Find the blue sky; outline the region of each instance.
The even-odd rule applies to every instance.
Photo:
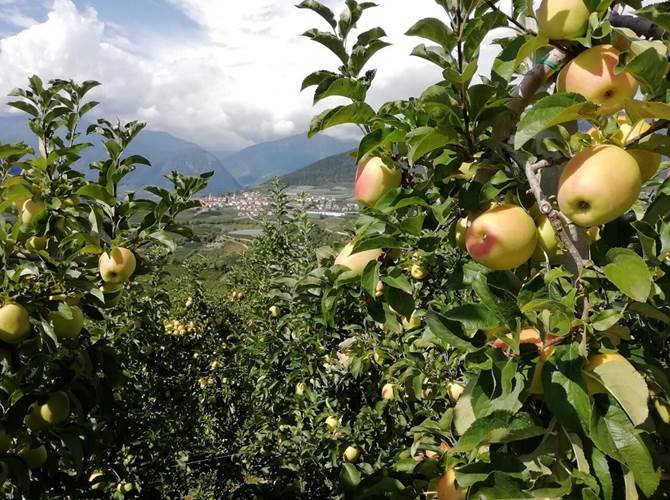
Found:
[[[306,131],[312,114],[339,103],[335,98],[313,109],[310,91],[299,93],[303,77],[317,69],[337,69],[338,61],[324,49],[299,35],[312,27],[328,28],[314,13],[294,7],[296,0],[0,0],[0,96],[25,83],[30,74],[38,74],[44,78],[96,79],[103,84],[94,97],[103,103],[97,110],[109,118],[146,120],[150,128],[165,131],[212,149],[232,150]],[[444,14],[433,0],[377,0],[380,5],[361,21],[361,30],[381,24],[393,46],[379,53],[371,67],[378,67],[378,78],[371,94],[373,104],[417,95],[426,86],[441,79],[438,69],[425,61],[408,55],[421,40],[404,36],[404,32],[422,17],[438,17]],[[345,0],[327,0],[338,16]],[[490,60],[494,47],[485,46],[483,59]],[[0,113],[9,113],[8,107],[0,107]]]

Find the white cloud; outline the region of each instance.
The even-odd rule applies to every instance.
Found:
[[[200,31],[197,36],[177,39],[166,33],[155,39],[138,38],[132,33],[125,33],[122,26],[106,24],[93,9],[78,9],[71,0],[55,0],[46,22],[32,24],[18,34],[0,40],[0,93],[5,94],[14,87],[25,84],[27,77],[35,73],[47,78],[97,79],[104,84],[95,97],[104,103],[100,110],[109,117],[148,120],[150,128],[158,128],[212,148],[232,149],[306,130],[311,115],[317,111],[311,107],[311,92],[299,93],[300,83],[305,75],[317,69],[336,68],[339,61],[324,48],[298,35],[315,25],[325,29],[321,19],[310,11],[296,9],[290,0],[247,0],[240,2],[213,0],[166,0],[197,24]],[[416,21],[427,16],[445,17],[433,0],[412,0],[411,4],[396,0],[380,0],[380,5],[363,18],[360,28],[364,29],[377,25],[384,27],[393,46],[379,53],[372,63],[379,71],[371,99],[374,103],[415,95],[428,85],[441,79],[438,68],[425,61],[409,56],[411,49],[423,40],[406,37],[402,34]],[[495,49],[484,46],[484,58],[490,60]],[[344,3],[331,1],[337,14]],[[11,0],[0,0],[1,5]]]

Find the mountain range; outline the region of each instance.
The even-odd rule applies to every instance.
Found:
[[[206,192],[214,194],[238,191],[244,186],[254,186],[276,176],[280,176],[300,169],[316,161],[353,148],[354,141],[344,141],[326,136],[319,136],[308,140],[305,133],[266,143],[257,144],[237,152],[221,151],[210,151],[196,144],[176,137],[168,133],[145,129],[136,138],[128,149],[128,154],[138,154],[150,159],[152,167],[140,166],[125,178],[122,185],[124,191],[138,190],[147,185],[165,185],[169,182],[163,177],[173,170],[178,170],[188,175],[195,175],[207,171],[215,171]],[[24,142],[36,148],[36,139],[29,130],[24,116],[0,116],[0,143]],[[105,157],[104,148],[96,135],[88,139],[95,145],[84,153],[80,162],[82,166]]]
[[[353,157],[351,152],[341,153],[319,160],[308,166],[280,177],[281,181],[288,186],[302,186],[323,187],[335,185],[353,186],[356,169],[355,153]]]

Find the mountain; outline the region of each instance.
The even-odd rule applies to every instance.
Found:
[[[226,167],[239,182],[247,187],[259,184],[269,179],[296,171],[326,157],[354,149],[357,141],[346,141],[323,135],[319,135],[311,139],[307,138],[305,133],[277,140],[252,146],[225,158]]]
[[[148,130],[144,129],[128,147],[127,155],[143,155],[151,161],[152,167],[139,166],[123,180],[121,186],[124,191],[138,191],[148,185],[166,186],[169,182],[163,177],[173,170],[178,170],[188,175],[195,175],[212,170],[216,173],[210,180],[206,193],[216,194],[237,191],[242,187],[215,155],[195,144],[178,138],[168,133]],[[24,142],[36,148],[36,140],[27,127],[25,116],[0,116],[0,142],[9,143]],[[83,165],[106,157],[104,149],[98,136],[91,135],[88,139],[95,146],[85,151],[79,163]]]
[[[337,185],[353,185],[356,170],[355,161],[355,157],[352,157],[350,151],[327,157],[292,173],[280,177],[281,181],[288,186],[310,186],[317,187]]]

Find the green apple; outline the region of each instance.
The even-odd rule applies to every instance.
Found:
[[[550,40],[568,40],[578,38],[586,34],[590,12],[583,0],[542,0],[541,4],[536,14],[539,32],[546,35]]]
[[[639,197],[641,186],[641,173],[636,160],[627,152],[618,146],[610,145],[599,145],[580,152],[567,163],[559,179],[558,202],[561,211],[576,224],[583,227],[596,226],[610,222],[626,213]]]
[[[400,169],[388,167],[380,157],[373,157],[359,163],[356,171],[354,192],[356,200],[362,205],[368,207],[374,206],[380,198],[389,191],[400,186],[402,175]]]
[[[46,249],[48,241],[48,238],[44,236],[35,236],[28,238],[25,245],[27,249],[33,252],[38,252]]]
[[[99,271],[103,281],[107,283],[118,284],[127,281],[132,275],[136,268],[136,259],[134,253],[129,249],[122,247],[115,247],[108,253],[103,253],[99,259]]]
[[[18,454],[21,459],[25,462],[29,469],[36,469],[42,467],[46,463],[47,457],[47,451],[44,445],[40,445],[38,446],[26,446],[21,449]]]
[[[13,303],[9,303],[0,308],[0,340],[11,344],[15,344],[26,338],[30,332],[30,325],[28,312],[23,306]]]
[[[354,247],[354,243],[348,243],[342,250],[335,260],[335,265],[340,265],[345,267],[357,275],[361,275],[368,263],[379,259],[383,252],[381,249],[376,249],[368,250],[352,254],[352,251]]]
[[[394,399],[395,395],[395,390],[394,385],[390,383],[387,383],[382,387],[381,392],[382,399],[386,400],[390,400]]]
[[[38,406],[39,416],[47,425],[54,425],[64,422],[70,416],[70,401],[68,395],[61,390],[50,395],[47,401],[43,404]]]
[[[49,320],[53,328],[55,333],[58,338],[76,338],[80,333],[83,327],[84,321],[84,316],[80,307],[75,305],[70,305],[69,308],[72,316],[69,319],[64,313],[59,310],[53,311],[49,314]]]
[[[339,426],[340,425],[340,421],[337,416],[332,415],[327,417],[325,422],[328,427],[332,430],[336,430]]]
[[[535,251],[537,243],[537,229],[533,220],[523,208],[512,204],[500,204],[489,209],[474,219],[467,231],[466,238],[466,247],[469,254],[476,261],[494,270],[511,270],[525,263]]]
[[[31,226],[44,216],[46,213],[46,205],[43,201],[39,200],[27,199],[21,207],[21,211],[20,215],[22,223],[26,226]]]
[[[544,261],[546,256],[551,263],[560,254],[559,239],[548,217],[543,214],[536,218],[536,221],[538,233],[538,244],[536,250],[533,255],[534,260],[539,261]]]
[[[360,456],[360,450],[356,447],[350,444],[345,450],[343,454],[343,458],[345,462],[352,463],[356,463]]]
[[[569,62],[561,71],[558,76],[556,85],[559,92],[574,92],[582,95],[588,100],[601,106],[600,112],[604,114],[612,114],[622,109],[628,99],[632,99],[636,94],[639,84],[632,74],[625,70],[621,71],[616,70],[619,63],[619,51],[611,45],[598,45],[583,52]]]

